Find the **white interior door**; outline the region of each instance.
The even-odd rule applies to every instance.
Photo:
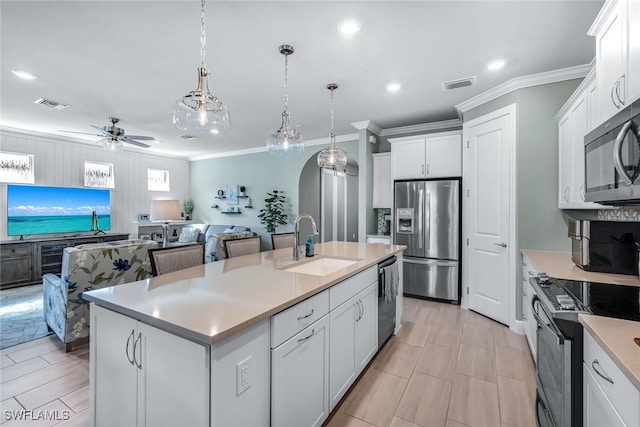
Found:
[[[515,301],[510,311],[510,283],[515,283],[515,278],[511,281],[510,261],[513,256],[512,227],[514,220],[513,212],[512,183],[511,165],[515,147],[515,106],[512,105],[468,122],[464,127],[464,176],[463,181],[466,189],[463,198],[465,216],[464,225],[466,238],[466,287],[468,287],[468,308],[507,325],[515,313]]]

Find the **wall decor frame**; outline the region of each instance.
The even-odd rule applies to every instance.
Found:
[[[148,168],[148,191],[160,191],[169,192],[170,188],[169,171],[167,170]]]
[[[29,154],[5,152],[0,152],[0,182],[14,183],[35,184],[34,158],[34,154]]]
[[[88,187],[111,188],[115,188],[114,175],[114,168],[112,163],[85,161],[84,164],[84,186]]]
[[[227,204],[230,205],[237,205],[238,203],[238,185],[236,184],[229,184],[227,187]]]

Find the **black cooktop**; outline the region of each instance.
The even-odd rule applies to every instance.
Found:
[[[640,321],[640,287],[599,283],[559,279],[550,279],[553,281],[574,300],[577,310],[587,312],[596,315],[618,318],[636,321]]]

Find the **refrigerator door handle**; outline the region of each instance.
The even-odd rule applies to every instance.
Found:
[[[423,218],[424,202],[424,191],[421,187],[419,190],[418,211],[418,222],[417,220],[418,227],[418,231],[419,239],[418,248],[423,250],[424,242]]]
[[[418,258],[404,257],[403,261],[406,263],[420,264],[425,265],[436,265],[446,267],[455,267],[458,265],[458,261],[445,260],[441,260],[422,258]]]
[[[426,220],[424,224],[424,234],[423,234],[425,241],[425,248],[430,250],[430,243],[431,243],[430,239],[431,209],[431,191],[427,189],[426,196]]]

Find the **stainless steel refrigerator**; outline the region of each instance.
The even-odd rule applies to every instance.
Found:
[[[404,252],[403,283],[405,295],[440,299],[460,303],[460,225],[461,221],[460,206],[460,179],[443,179],[441,180],[396,181],[394,190],[394,244],[408,246]]]

